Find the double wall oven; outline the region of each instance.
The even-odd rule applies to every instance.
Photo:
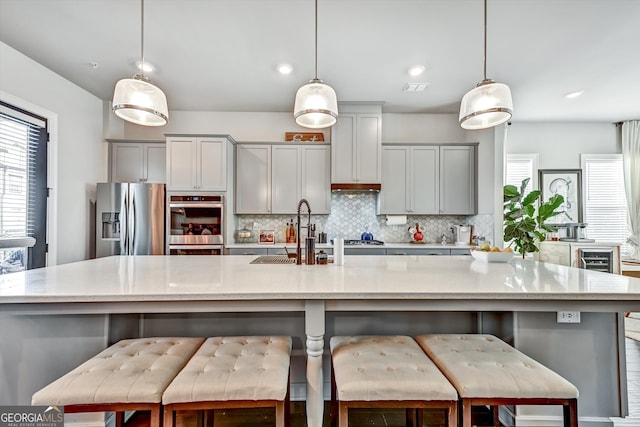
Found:
[[[219,255],[223,254],[224,195],[188,195],[170,194],[168,198],[167,221],[167,227],[168,233],[166,254],[173,255]]]

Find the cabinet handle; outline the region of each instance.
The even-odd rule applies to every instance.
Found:
[[[398,252],[394,254],[396,255],[400,255],[404,256],[405,255],[409,255],[405,252]]]

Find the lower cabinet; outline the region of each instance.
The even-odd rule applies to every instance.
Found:
[[[268,253],[268,249],[266,248],[227,248],[225,252],[229,255],[267,255]]]
[[[386,255],[451,255],[450,249],[446,248],[421,248],[413,249],[391,248],[386,248]]]
[[[407,248],[361,247],[344,247],[344,255],[433,255],[437,256],[442,255],[446,256],[453,255],[470,255],[470,250],[467,248],[454,249],[456,248]],[[259,248],[249,247],[247,248],[227,248],[225,252],[229,255],[284,255],[288,252],[282,247],[261,247]],[[322,250],[329,255],[333,255],[333,248],[323,248],[321,249],[316,249],[316,253]],[[291,252],[295,252],[296,247],[286,247]]]

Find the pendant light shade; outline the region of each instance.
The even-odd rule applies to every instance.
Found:
[[[119,117],[125,120],[139,125],[150,126],[161,126],[166,124],[168,120],[168,108],[165,94],[158,87],[147,81],[143,80],[141,76],[137,75],[133,78],[121,79],[116,83],[113,99],[113,111]]]
[[[484,0],[484,54],[483,58],[484,66],[484,79],[476,87],[465,94],[461,102],[459,118],[459,122],[462,128],[471,130],[478,129],[486,129],[508,121],[512,117],[513,106],[510,88],[506,85],[486,78],[487,27],[487,0]]]
[[[463,129],[483,129],[495,126],[507,121],[511,118],[513,108],[511,95],[511,91],[507,85],[500,83],[496,83],[492,80],[486,80],[481,82],[473,89],[465,94],[461,102],[459,121]]]
[[[305,85],[299,88],[296,94],[294,106],[294,117],[297,124],[304,127],[315,129],[330,127],[336,123],[338,115],[337,97],[335,91],[321,80],[317,78],[317,30],[318,26],[317,13],[318,8],[317,4],[317,0],[315,0],[315,77]]]
[[[304,127],[316,129],[329,127],[335,124],[338,116],[337,97],[335,91],[329,86],[317,79],[313,79],[307,84],[299,88],[296,94],[294,110],[294,117],[297,124]]]
[[[144,75],[144,0],[141,0],[141,74],[137,74],[131,78],[121,79],[116,84],[112,104],[112,111],[119,117],[125,120],[139,125],[148,126],[162,126],[168,123],[168,109],[166,97],[162,90],[150,82]]]

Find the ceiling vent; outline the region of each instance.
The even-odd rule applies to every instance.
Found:
[[[408,83],[403,87],[402,91],[405,92],[423,92],[426,88],[430,86],[430,83]]]

